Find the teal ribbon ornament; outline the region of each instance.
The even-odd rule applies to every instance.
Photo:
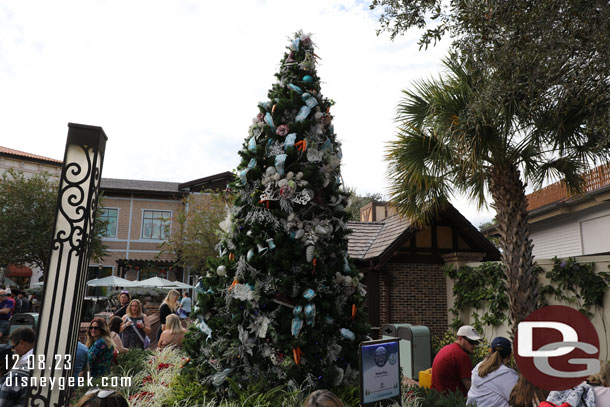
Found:
[[[273,238],[270,238],[266,240],[266,241],[268,245],[270,250],[273,250],[277,247],[276,246],[274,242]]]
[[[340,331],[341,335],[345,338],[353,342],[355,339],[355,334],[350,330],[345,328],[341,328]]]
[[[275,131],[275,127],[272,116],[271,115],[268,111],[265,115],[264,120],[271,128],[274,133]]]
[[[296,122],[301,122],[305,120],[310,113],[311,112],[311,108],[309,106],[305,105],[301,107],[295,119]]]
[[[205,294],[206,292],[205,288],[203,284],[203,281],[200,279],[197,283],[195,287],[197,293],[200,294]]]
[[[314,304],[307,304],[305,307],[304,314],[305,312],[305,318],[307,325],[314,326],[315,326],[315,323],[316,309]]]
[[[305,102],[307,106],[311,109],[318,105],[318,102],[316,98],[314,97],[309,97]]]
[[[344,259],[344,273],[347,274],[351,273],[351,269],[348,258],[347,254],[345,254]]]
[[[292,40],[292,44],[291,49],[296,52],[300,51],[299,50],[300,42],[300,38],[295,38],[297,39]]]
[[[298,94],[302,94],[303,92],[301,88],[293,84],[287,84],[288,88],[298,93]]]
[[[247,181],[247,173],[249,170],[249,168],[246,168],[239,173],[239,177],[242,185],[246,185]]]
[[[285,175],[284,174],[284,167],[287,156],[286,154],[280,154],[276,156],[275,157],[275,161],[274,165],[278,174],[281,176]]]
[[[301,305],[296,305],[294,308],[293,313],[293,317],[291,325],[291,332],[294,337],[298,336],[303,326],[303,322],[302,318],[303,308]]]
[[[289,149],[287,148],[293,147],[296,140],[297,133],[291,133],[287,135],[284,144],[284,150],[286,151]]]
[[[256,150],[256,142],[255,137],[251,137],[248,142],[248,150],[252,152],[255,152]]]
[[[309,301],[315,297],[316,295],[315,291],[312,289],[310,288],[304,291],[306,292],[303,293],[303,297],[307,300]]]
[[[252,158],[249,163],[248,166],[249,169],[253,169],[255,168],[257,164],[257,160],[254,158]]]

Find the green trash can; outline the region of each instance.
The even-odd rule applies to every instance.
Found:
[[[38,321],[39,313],[19,313],[12,316],[9,321],[9,335],[17,329],[27,327],[32,329],[36,332]]]
[[[387,324],[382,327],[383,340],[392,337],[396,337],[400,338],[399,344],[400,350],[400,361],[403,375],[417,381],[419,376],[419,371],[426,370],[432,366],[432,355],[430,329],[426,326],[405,323],[401,324]]]

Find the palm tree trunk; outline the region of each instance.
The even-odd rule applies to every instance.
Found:
[[[490,171],[490,190],[493,200],[492,206],[496,211],[496,218],[500,236],[499,243],[502,250],[502,259],[506,268],[507,286],[512,327],[512,334],[516,331],[517,324],[537,308],[538,292],[538,274],[534,266],[532,250],[533,246],[527,221],[527,200],[525,194],[525,186],[520,179],[520,171],[513,165],[504,165],[502,166],[494,166]]]

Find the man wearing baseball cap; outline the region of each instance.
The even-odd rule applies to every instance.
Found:
[[[432,388],[442,392],[453,392],[460,391],[466,397],[471,384],[471,379],[472,363],[469,356],[474,350],[482,338],[472,326],[467,325],[459,328],[457,332],[457,340],[453,343],[442,348],[438,353],[434,359],[432,367]]]

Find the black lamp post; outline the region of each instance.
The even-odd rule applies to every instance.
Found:
[[[52,249],[49,261],[48,274],[45,279],[37,336],[37,340],[34,352],[36,358],[35,369],[30,373],[33,378],[47,377],[46,386],[42,386],[40,380],[35,381],[40,385],[30,388],[28,406],[68,406],[69,385],[79,332],[81,311],[86,285],[89,258],[88,254],[97,206],[104,154],[107,137],[101,127],[70,123],[60,182],[55,221],[55,227],[52,237]],[[55,379],[55,385],[51,387],[49,379]]]

